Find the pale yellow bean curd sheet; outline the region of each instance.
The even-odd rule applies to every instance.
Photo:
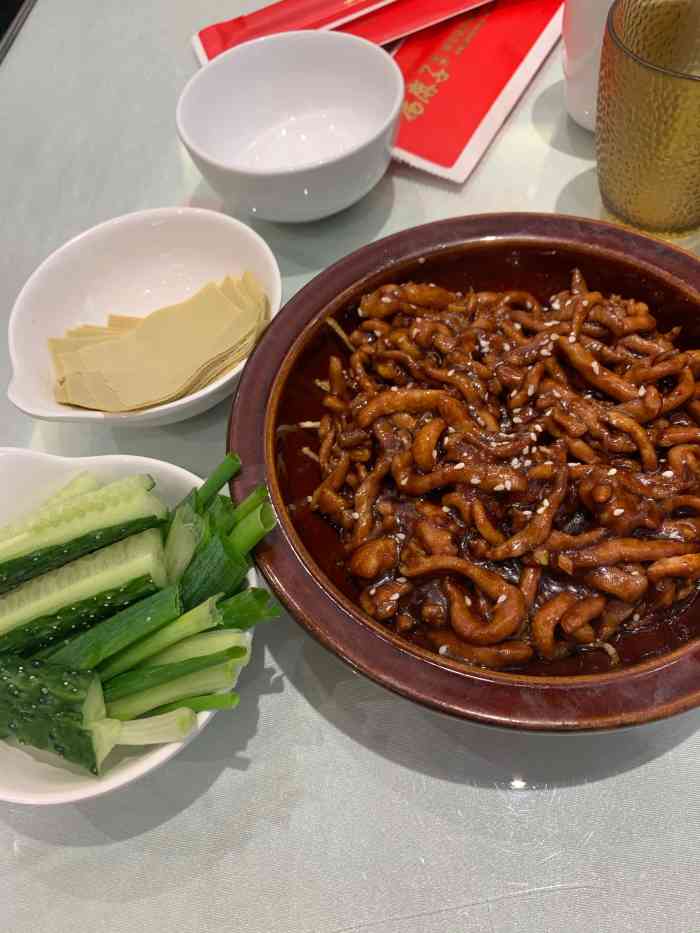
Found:
[[[249,355],[269,321],[269,301],[260,283],[247,271],[241,278],[226,277],[221,283],[209,283],[189,299],[155,311],[143,318],[119,314],[109,314],[107,325],[83,324],[68,330],[62,338],[50,338],[49,347],[56,375],[55,396],[59,403],[107,412],[134,411],[175,400],[203,388]]]

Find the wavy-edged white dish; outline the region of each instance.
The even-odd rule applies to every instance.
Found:
[[[106,773],[96,777],[48,753],[0,740],[0,801],[37,805],[56,805],[94,798],[124,786],[149,773],[172,758],[201,732],[213,716],[213,712],[198,713],[198,728],[185,742],[171,743],[146,749],[124,748],[111,754]],[[0,525],[22,515],[81,471],[88,470],[106,482],[134,473],[150,473],[156,481],[156,493],[169,505],[174,505],[192,488],[203,483],[200,478],[184,469],[155,459],[125,455],[73,458],[60,457],[35,451],[0,447]],[[252,569],[247,580],[251,586],[257,585],[257,573]]]
[[[185,207],[168,207],[126,214],[98,225],[74,237],[43,261],[24,285],[11,312],[8,336],[13,375],[7,392],[11,402],[22,411],[41,420],[102,423],[117,426],[147,427],[172,423],[200,414],[233,392],[245,360],[201,390],[171,402],[135,412],[105,413],[59,404],[54,397],[54,374],[47,341],[82,323],[105,324],[110,312],[143,316],[159,308],[188,298],[206,283],[252,271],[269,297],[271,317],[278,312],[281,301],[281,277],[276,259],[264,240],[251,228],[229,216],[214,211]]]

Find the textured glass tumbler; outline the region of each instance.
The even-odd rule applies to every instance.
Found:
[[[608,210],[625,222],[653,231],[682,233],[700,226],[700,0],[616,0],[609,14],[601,61],[596,134],[599,183],[603,201]]]

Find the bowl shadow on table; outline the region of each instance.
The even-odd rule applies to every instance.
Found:
[[[278,261],[283,277],[316,273],[359,247],[377,238],[382,231],[393,209],[395,193],[392,171],[388,171],[374,188],[357,203],[325,219],[294,224],[257,220],[236,211],[235,205],[227,204],[202,180],[187,202],[187,206],[205,208],[227,213],[252,227],[269,245]]]
[[[489,789],[542,789],[590,783],[632,770],[661,756],[692,736],[700,726],[700,709],[667,720],[612,732],[580,734],[552,734],[517,732],[456,719],[421,706],[388,691],[349,667],[307,635],[303,635],[303,646],[293,654],[277,638],[270,648],[281,670],[303,696],[328,722],[370,751],[408,769],[460,785],[473,785]],[[288,637],[299,639],[301,634],[290,630]]]
[[[53,845],[64,845],[69,838],[71,846],[105,845],[139,836],[169,821],[199,798],[228,770],[246,771],[252,761],[246,754],[246,748],[258,731],[260,697],[283,692],[283,680],[272,667],[265,665],[265,634],[257,636],[250,663],[242,673],[238,687],[241,703],[234,712],[217,714],[199,736],[189,743],[175,758],[131,785],[99,798],[75,804],[40,809],[23,806],[13,806],[0,809],[0,820],[20,833]],[[98,832],[75,832],[75,823],[80,816]]]

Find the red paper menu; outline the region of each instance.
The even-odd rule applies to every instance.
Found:
[[[489,3],[493,0],[424,0],[399,0],[394,4],[365,14],[349,23],[336,27],[336,31],[346,32],[381,45],[406,37],[453,17]]]
[[[332,29],[352,34],[382,45],[392,42],[452,17],[488,3],[493,0],[283,0],[247,16],[243,16],[205,28],[192,39],[194,50],[201,64],[205,64],[216,56],[240,43],[269,34],[296,29]]]
[[[406,80],[406,91],[400,127],[394,154],[401,161],[456,182],[463,182],[476,165],[511,110],[560,35],[563,0],[496,0],[486,8],[468,13],[415,35],[404,42],[395,56]]]
[[[205,64],[222,52],[240,43],[263,36],[291,30],[334,28],[397,1],[395,0],[280,0],[253,13],[207,27],[199,32],[193,39],[193,46],[200,63]],[[429,3],[433,0],[421,0]]]

